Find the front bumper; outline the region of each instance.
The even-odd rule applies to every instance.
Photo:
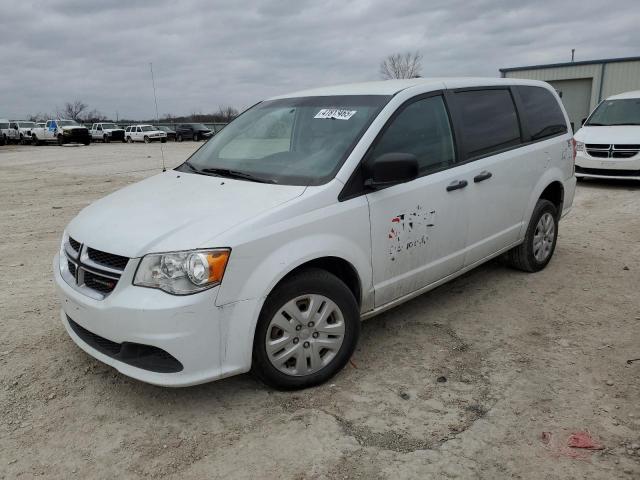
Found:
[[[578,152],[576,156],[575,167],[575,176],[581,178],[598,178],[617,179],[640,180],[640,154],[630,158],[600,158],[592,157],[584,152]]]
[[[133,286],[132,278],[137,266],[137,261],[130,261],[116,287],[110,295],[102,300],[90,298],[67,284],[60,274],[59,259],[57,254],[54,260],[54,278],[61,304],[61,320],[69,335],[79,347],[92,356],[128,376],[151,384],[176,387],[193,385],[219,379],[248,371],[251,365],[251,351],[255,321],[260,306],[258,300],[247,300],[222,306],[215,305],[218,287],[189,296],[174,296],[158,290]],[[122,356],[110,354],[108,350],[93,346],[84,331],[115,344],[133,344],[162,350],[178,361],[183,368],[179,371],[156,371],[139,367],[140,363],[123,360]],[[81,329],[74,328],[77,324]]]

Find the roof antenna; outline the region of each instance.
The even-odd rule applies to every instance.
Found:
[[[156,123],[159,124],[159,120],[156,91],[154,76],[152,63],[150,63],[150,67],[154,97],[156,117]],[[162,172],[166,172],[165,160],[164,155],[163,146],[162,142],[160,142],[160,146],[162,159]]]

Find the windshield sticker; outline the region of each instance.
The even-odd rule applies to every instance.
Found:
[[[313,118],[320,119],[330,119],[349,120],[357,111],[352,110],[332,109],[321,109]]]

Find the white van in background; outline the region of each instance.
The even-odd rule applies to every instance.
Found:
[[[560,219],[571,207],[575,189],[573,141],[568,119],[557,94],[548,84],[537,81],[485,78],[420,79],[334,86],[284,95],[256,104],[210,139],[179,167],[119,190],[85,208],[68,224],[52,266],[61,304],[61,321],[74,342],[86,352],[131,377],[158,385],[185,386],[219,379],[251,370],[266,383],[280,389],[306,388],[328,380],[347,363],[358,343],[360,322],[434,288],[505,252],[512,267],[531,272],[543,270],[554,254]]]
[[[587,177],[617,179],[640,180],[640,91],[631,91],[609,97],[600,103],[589,116],[575,135],[577,152],[576,161],[576,177],[581,178]]]

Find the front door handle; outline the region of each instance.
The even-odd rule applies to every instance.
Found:
[[[453,182],[446,187],[447,192],[451,191],[464,188],[469,184],[466,180],[459,180]]]
[[[474,182],[477,183],[488,179],[492,177],[492,173],[487,171],[482,171],[481,173],[474,177]]]

